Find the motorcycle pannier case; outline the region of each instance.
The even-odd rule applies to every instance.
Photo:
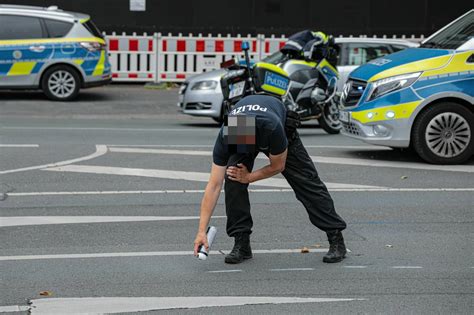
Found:
[[[284,96],[287,92],[290,80],[288,74],[282,69],[272,64],[260,62],[255,64],[253,71],[254,75],[254,81],[256,92],[263,92],[277,96]]]

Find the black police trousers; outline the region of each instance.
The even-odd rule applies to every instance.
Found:
[[[324,231],[336,230],[343,230],[347,227],[345,221],[336,213],[332,199],[325,185],[321,180],[312,161],[302,143],[296,131],[289,144],[285,169],[282,174],[294,191],[297,199],[303,204],[313,225]],[[227,234],[231,237],[238,233],[251,233],[252,229],[253,223],[250,211],[250,206],[248,190],[248,185],[229,179],[226,174],[224,187],[225,195],[225,201],[227,220]],[[251,173],[256,155],[257,154],[233,154],[228,161],[227,167],[243,163]]]

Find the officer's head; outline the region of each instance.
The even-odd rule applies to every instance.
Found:
[[[228,151],[232,154],[237,153],[254,153],[256,150],[256,117],[252,115],[248,115],[240,114],[241,115],[229,116],[225,117],[223,132],[224,143],[227,147]]]

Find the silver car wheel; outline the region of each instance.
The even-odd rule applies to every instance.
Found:
[[[49,78],[48,83],[48,89],[55,97],[60,98],[66,98],[73,94],[76,87],[76,82],[72,74],[68,71],[58,70],[52,74]]]
[[[425,135],[426,143],[429,149],[436,155],[440,157],[447,158],[456,157],[466,150],[470,142],[471,136],[471,131],[467,120],[459,114],[451,112],[446,112],[437,115],[429,122],[426,128]]]

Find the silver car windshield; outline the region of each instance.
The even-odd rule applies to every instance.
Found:
[[[447,49],[456,49],[474,37],[474,10],[471,11],[444,29],[439,32],[422,44],[420,47],[430,48]]]

